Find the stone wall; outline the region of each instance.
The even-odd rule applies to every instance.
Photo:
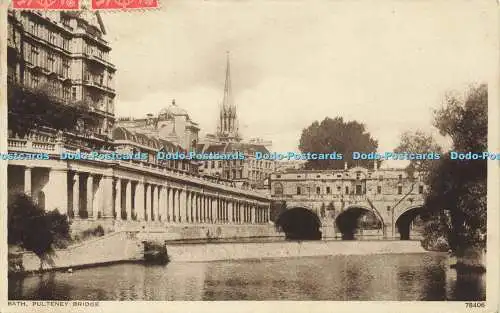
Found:
[[[143,246],[135,233],[121,232],[117,232],[95,239],[83,242],[83,243],[69,247],[63,250],[56,250],[55,254],[52,258],[53,264],[43,264],[43,269],[75,267],[81,266],[92,265],[129,260],[134,260],[142,258]],[[23,254],[23,266],[26,271],[34,271],[39,270],[40,261],[38,257],[32,253],[27,252]]]
[[[167,245],[168,254],[172,262],[207,261],[241,259],[250,259],[292,257],[325,256],[334,255],[357,255],[378,254],[401,253],[425,253],[419,241],[317,241],[291,242],[279,241],[277,242],[253,243],[224,243],[202,244],[177,244]]]

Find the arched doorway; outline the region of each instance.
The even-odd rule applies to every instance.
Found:
[[[320,229],[321,225],[321,222],[318,216],[310,210],[302,207],[296,207],[285,211],[277,218],[275,225],[285,232],[286,239],[293,240],[320,240],[322,236]]]
[[[423,230],[423,222],[419,215],[423,212],[421,205],[420,206],[412,207],[407,209],[400,215],[396,218],[395,226],[400,236],[400,239],[403,240],[417,239]]]
[[[383,236],[383,227],[384,223],[379,214],[367,208],[354,206],[343,211],[336,217],[335,222],[336,229],[340,231],[342,235],[342,240],[352,240],[356,239],[356,234],[359,230],[361,236],[364,232],[368,235],[374,235]]]

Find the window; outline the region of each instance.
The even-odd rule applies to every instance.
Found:
[[[37,88],[39,84],[39,77],[35,74],[33,74],[31,78],[31,87],[33,88]]]
[[[62,40],[62,45],[63,49],[68,50],[70,50],[70,40],[67,38],[63,37]]]
[[[38,61],[39,51],[38,47],[34,46],[31,47],[31,52],[30,59],[31,63],[35,65],[38,65]]]
[[[55,58],[54,54],[49,52],[47,57],[48,63],[47,61],[47,66],[49,71],[54,71],[55,69]]]
[[[211,166],[212,170],[215,166],[215,161],[210,161]]]
[[[68,87],[64,87],[63,90],[63,98],[67,100],[70,98],[70,88]]]
[[[345,194],[349,194],[349,188],[347,185],[345,188]]]
[[[419,188],[419,194],[422,194],[424,191],[424,186],[420,185]]]
[[[402,186],[398,186],[398,194],[401,195],[402,193]]]
[[[70,25],[70,18],[66,16],[62,16],[61,19],[61,23],[65,26],[69,27]]]
[[[55,45],[56,43],[56,34],[53,32],[49,30],[48,31],[48,40],[50,43]]]
[[[29,32],[34,35],[38,35],[38,26],[34,21],[30,21],[29,24]]]
[[[362,190],[362,185],[357,185],[356,184],[355,189],[356,187],[355,192],[358,196],[359,195],[363,193]]]
[[[341,190],[341,186],[337,186],[337,191],[340,192]]]
[[[321,193],[321,188],[319,187],[316,188],[316,193],[319,194]]]
[[[69,60],[65,58],[65,59],[62,60],[62,76],[67,77],[69,76],[69,69],[70,67]]]
[[[379,181],[382,181],[383,180],[383,176],[381,175],[379,175]]]
[[[297,187],[297,195],[300,195],[301,193],[301,188],[299,187]]]
[[[72,100],[76,100],[77,98],[77,87],[72,87]]]
[[[388,212],[391,211],[391,207],[389,206],[387,206],[387,210]]]
[[[381,194],[382,190],[382,187],[381,186],[377,186],[377,194]]]
[[[112,112],[110,113],[114,112],[114,110],[113,99],[109,98],[108,99],[108,112]]]
[[[101,72],[98,76],[98,81],[100,85],[103,85],[104,83],[104,74],[102,73]]]
[[[398,175],[398,178],[401,182],[402,178],[402,175],[400,175],[402,174]]]
[[[326,193],[329,194],[331,193],[331,190],[329,186],[327,187],[326,188]]]

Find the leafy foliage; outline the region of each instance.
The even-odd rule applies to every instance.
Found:
[[[24,194],[16,194],[9,197],[8,212],[8,245],[18,245],[27,250],[35,253],[41,260],[53,253],[53,248],[58,246],[62,242],[70,240],[70,226],[66,215],[62,215],[57,211],[46,212],[32,201],[29,197]]]
[[[422,131],[417,131],[413,132],[407,131],[401,135],[400,143],[394,152],[399,153],[403,153],[403,152],[424,154],[431,153],[437,153],[442,154],[442,148],[435,140],[433,136]],[[410,160],[410,163],[406,169],[409,178],[413,178],[416,173],[420,174],[424,180],[432,168],[433,160]]]
[[[61,131],[76,130],[80,120],[89,129],[98,127],[98,121],[92,114],[90,107],[90,103],[84,101],[80,101],[72,103],[65,103],[60,99],[53,96],[49,87],[43,86],[37,89],[33,89],[14,83],[9,83],[8,88],[8,117],[9,129],[22,137],[31,130],[39,126],[50,127]]]
[[[313,153],[330,153],[335,152],[343,154],[345,160],[308,160],[305,166],[308,169],[340,169],[344,167],[344,162],[347,161],[349,166],[356,165],[364,166],[368,167],[374,161],[364,160],[352,160],[351,156],[353,152],[359,152],[368,153],[377,151],[378,143],[366,131],[364,125],[354,121],[344,122],[343,118],[339,117],[332,119],[327,117],[320,123],[316,121],[302,131],[299,148],[304,153],[310,152]]]
[[[459,253],[469,247],[475,246],[484,247],[486,243],[486,232],[487,162],[483,160],[451,160],[447,155],[431,169],[427,182],[431,189],[426,199],[427,215],[427,220],[443,220],[443,210],[449,214],[447,236],[451,249]],[[443,135],[449,135],[453,141],[455,151],[480,153],[487,150],[487,85],[482,85],[476,88],[472,88],[464,101],[456,97],[449,97],[446,102],[447,106],[437,111],[434,124],[439,129]],[[434,234],[428,232],[428,235],[440,236],[445,227],[435,227],[436,231]]]

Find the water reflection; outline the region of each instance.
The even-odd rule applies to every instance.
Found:
[[[232,261],[183,263],[172,263],[165,266],[146,266],[139,264],[124,264],[76,271],[72,273],[50,273],[23,278],[9,278],[9,299],[74,300],[211,300],[393,300],[485,300],[485,274],[458,275],[448,268],[446,255],[438,254],[413,254],[411,255],[391,255],[345,256]]]

